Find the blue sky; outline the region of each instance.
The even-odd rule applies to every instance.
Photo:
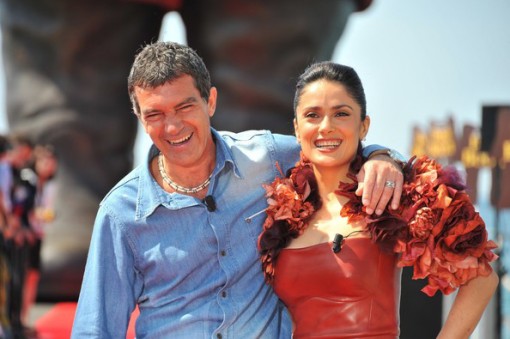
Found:
[[[333,56],[334,61],[353,66],[362,78],[367,95],[368,112],[373,122],[366,143],[379,143],[399,150],[408,155],[414,124],[426,128],[431,121],[444,121],[452,114],[459,130],[464,123],[479,125],[481,121],[481,105],[486,104],[510,104],[510,0],[450,0],[446,1],[432,0],[374,0],[372,6],[366,11],[352,15],[345,32],[338,45]],[[167,19],[162,32],[162,39],[184,42],[185,36],[179,18],[171,14]],[[0,83],[0,132],[8,131],[4,115],[3,94],[3,83]],[[139,152],[148,145],[148,140],[140,136],[135,149],[136,159],[140,158]]]
[[[426,128],[431,121],[446,121],[447,116],[452,115],[460,131],[461,124],[468,123],[480,126],[481,120],[481,105],[510,103],[510,2],[505,0],[478,1],[474,0],[451,0],[447,1],[427,0],[400,1],[394,0],[375,0],[367,11],[352,16],[344,36],[337,47],[333,60],[355,67],[364,82],[372,123],[367,142],[372,143],[381,143],[408,153],[410,148],[412,125],[418,125]]]

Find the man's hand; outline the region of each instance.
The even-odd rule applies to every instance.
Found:
[[[403,175],[400,166],[387,155],[377,155],[372,157],[364,164],[357,177],[359,183],[355,195],[362,196],[362,204],[366,207],[366,213],[371,214],[375,211],[377,215],[381,215],[391,198],[391,209],[397,209],[399,205],[402,192],[403,180]]]

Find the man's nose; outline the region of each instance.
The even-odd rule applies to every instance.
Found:
[[[182,119],[173,114],[172,115],[168,115],[165,120],[165,129],[167,133],[172,134],[176,134],[181,130],[183,125],[182,120]]]

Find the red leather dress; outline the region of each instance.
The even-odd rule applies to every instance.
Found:
[[[294,320],[294,338],[399,338],[399,309],[401,269],[396,267],[396,255],[382,252],[368,237],[346,238],[340,252],[334,254],[331,242],[295,249],[284,249],[280,252],[275,268],[274,290],[287,306]]]

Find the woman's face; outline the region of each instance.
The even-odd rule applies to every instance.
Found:
[[[361,107],[349,94],[344,86],[338,82],[326,80],[318,80],[305,86],[301,94],[296,110],[296,116],[294,123],[296,136],[301,145],[303,153],[316,167],[329,167],[348,166],[356,154],[359,141],[363,139],[368,131],[370,121],[369,116],[361,121]]]

